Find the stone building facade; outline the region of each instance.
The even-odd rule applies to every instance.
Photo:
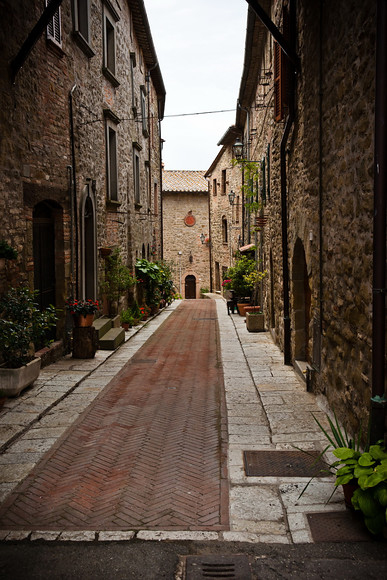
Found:
[[[46,4],[41,0],[13,2],[1,0],[1,106],[0,117],[1,138],[0,223],[1,237],[19,251],[18,262],[1,284],[23,282],[38,290],[42,307],[49,303],[63,309],[66,297],[101,298],[100,284],[104,278],[105,264],[100,249],[119,247],[125,262],[132,268],[137,257],[161,258],[161,197],[160,122],[163,117],[165,92],[143,0],[52,0]],[[34,41],[28,47],[24,44],[27,37]],[[51,7],[55,8],[54,16],[47,14]],[[39,31],[34,25],[43,22]]]
[[[163,248],[165,261],[170,265],[173,275],[173,280],[176,290],[184,299],[199,299],[201,289],[210,289],[210,255],[209,210],[208,184],[204,176],[204,171],[178,170],[163,170],[163,190],[162,194],[163,210]]]
[[[239,168],[234,166],[232,146],[239,133],[236,127],[230,127],[219,142],[221,149],[205,175],[209,183],[210,229],[211,288],[215,292],[221,292],[225,272],[230,267],[234,265],[235,255],[239,247],[244,245],[242,234],[244,230],[242,226],[244,218],[244,204],[243,193],[241,189],[241,174]],[[232,203],[230,203],[230,192],[235,194],[231,199]]]
[[[261,161],[261,189],[266,223],[263,232],[263,260],[269,274],[265,286],[265,311],[274,339],[284,351],[285,362],[301,367],[309,389],[323,396],[352,434],[367,421],[372,393],[372,283],[375,67],[376,3],[367,0],[342,2],[311,0],[262,0],[260,4],[297,56],[292,65],[253,10],[249,7],[244,70],[240,87],[236,123],[243,136],[244,158]]]

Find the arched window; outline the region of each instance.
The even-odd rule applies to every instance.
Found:
[[[224,215],[222,218],[222,240],[224,244],[227,244],[228,242],[228,226],[227,219]]]

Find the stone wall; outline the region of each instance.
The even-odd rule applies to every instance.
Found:
[[[369,414],[371,372],[372,238],[373,167],[375,3],[350,1],[343,3],[306,0],[298,3],[296,49],[301,61],[301,73],[297,75],[295,118],[286,147],[288,248],[290,285],[291,350],[292,360],[303,358],[313,370],[310,388],[324,395],[352,433]],[[264,262],[270,274],[266,284],[265,310],[274,336],[280,347],[284,346],[280,147],[286,120],[276,123],[273,119],[273,84],[269,87],[258,86],[250,107],[250,126],[244,125],[244,140],[250,142],[250,159],[261,159],[264,155],[271,165],[267,175],[271,192],[264,207],[269,221],[264,231]],[[273,79],[272,38],[266,33],[264,49],[260,55],[261,69]],[[271,2],[271,15],[277,26],[282,27],[282,1]]]
[[[6,0],[0,35],[0,66],[2,107],[0,113],[1,142],[0,153],[0,233],[20,254],[14,269],[18,273],[17,282],[27,282],[34,288],[33,211],[38,203],[47,202],[54,215],[55,227],[55,257],[56,305],[62,307],[67,296],[76,292],[80,298],[86,290],[86,261],[95,260],[96,278],[96,296],[100,298],[99,283],[103,280],[105,264],[99,254],[99,248],[120,246],[124,261],[133,267],[137,257],[161,258],[161,199],[159,105],[165,97],[160,90],[162,80],[158,69],[149,70],[151,57],[146,27],[139,34],[141,2],[121,3],[116,1],[90,0],[90,41],[85,44],[74,31],[73,3],[67,0],[61,5],[62,45],[58,47],[43,34],[38,40],[12,84],[8,74],[8,65],[41,15],[43,4],[40,0],[12,2]],[[107,192],[107,139],[106,126],[109,121],[115,129],[117,138],[117,159],[118,193],[116,202],[109,202]],[[107,10],[115,23],[116,55],[116,70],[113,78],[103,72],[103,14]],[[85,232],[88,218],[85,203],[88,198],[92,199],[95,219],[94,232],[89,238]],[[134,151],[139,155],[139,201],[134,199]],[[141,96],[145,97],[145,120],[141,110]],[[136,23],[132,17],[129,7],[136,12]],[[72,201],[76,196],[76,202],[72,210]],[[156,76],[159,88],[153,83]],[[133,80],[131,74],[131,61],[133,65]]]

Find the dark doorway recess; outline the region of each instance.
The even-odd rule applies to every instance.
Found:
[[[40,308],[44,309],[51,305],[56,305],[56,287],[55,264],[55,222],[52,208],[48,202],[41,202],[35,206],[33,213],[33,246],[34,268],[34,289],[38,291],[37,300]]]
[[[185,279],[185,298],[188,299],[195,299],[196,297],[196,280],[195,276],[191,275],[188,275]]]

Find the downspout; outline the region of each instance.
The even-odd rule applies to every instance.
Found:
[[[377,26],[376,47],[375,102],[375,141],[374,164],[374,195],[373,244],[373,305],[372,328],[372,388],[370,434],[371,443],[374,443],[386,436],[385,427],[385,415],[387,402],[384,390],[385,378],[385,325],[386,265],[386,209],[387,165],[386,161],[387,149],[387,87],[387,6],[385,0],[378,0],[377,5],[376,28]]]
[[[296,70],[295,66],[291,66],[291,61],[289,60],[289,64],[291,68],[289,94],[289,110],[280,147],[281,187],[281,211],[282,233],[283,274],[283,297],[284,319],[284,364],[291,365],[291,331],[290,308],[289,260],[288,247],[288,232],[287,179],[286,156],[286,150],[289,136],[294,120],[295,78]],[[294,2],[290,2],[289,7],[290,35],[291,42],[294,43],[296,26],[295,15],[295,7]]]
[[[159,188],[160,204],[159,210],[160,212],[160,251],[161,259],[164,259],[164,254],[163,233],[164,235],[163,228],[163,188],[162,165],[162,153],[163,141],[161,137],[161,121],[159,118],[158,122],[159,128],[159,170],[160,178],[159,180],[160,184]]]
[[[78,220],[77,197],[76,172],[75,153],[74,123],[73,116],[73,93],[77,86],[75,83],[69,93],[69,105],[70,127],[70,141],[71,145],[72,167],[73,191],[73,210],[74,220],[73,227],[75,227],[75,297],[79,296],[79,246]]]

